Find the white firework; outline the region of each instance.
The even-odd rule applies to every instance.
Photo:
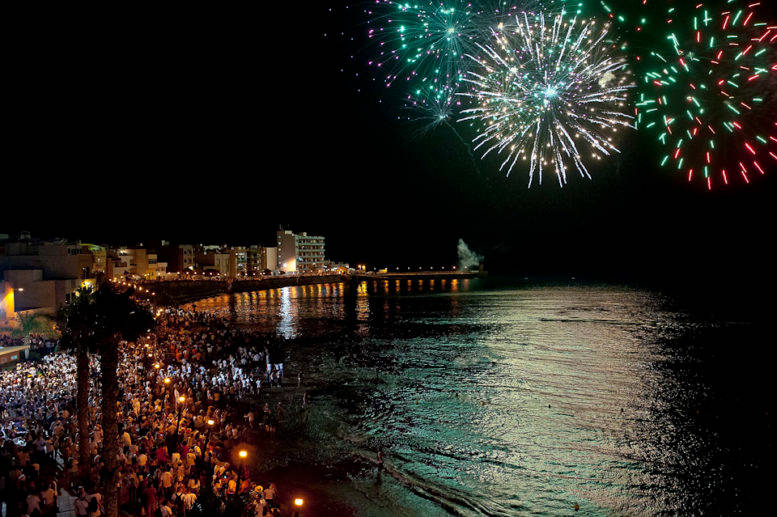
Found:
[[[633,117],[626,112],[627,91],[633,87],[625,57],[619,55],[617,47],[607,40],[608,26],[597,27],[595,21],[566,20],[563,14],[555,16],[552,24],[547,24],[544,15],[530,16],[524,12],[509,29],[492,28],[493,41],[491,45],[478,45],[477,55],[467,54],[474,64],[465,79],[471,88],[463,94],[473,105],[462,111],[461,121],[477,121],[480,131],[473,141],[476,150],[483,149],[483,158],[495,150],[506,157],[499,168],[509,174],[519,160],[529,162],[529,187],[536,176],[541,185],[543,169],[551,168],[562,186],[567,182],[567,171],[572,165],[585,179],[591,177],[584,160],[590,154],[591,159],[598,160],[619,151],[612,142],[619,128],[632,127]]]

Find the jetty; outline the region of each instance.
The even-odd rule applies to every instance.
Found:
[[[142,292],[152,295],[156,302],[165,305],[178,305],[225,294],[266,290],[287,287],[321,284],[344,283],[381,282],[395,280],[408,280],[425,281],[430,280],[478,278],[488,274],[481,271],[474,272],[460,271],[419,271],[415,272],[359,272],[351,274],[321,274],[313,275],[291,274],[254,277],[241,277],[232,279],[221,277],[200,277],[165,279],[133,282],[127,281],[120,283],[136,288],[142,288]]]

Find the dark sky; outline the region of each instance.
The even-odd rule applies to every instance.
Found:
[[[1,184],[3,211],[0,232],[27,229],[41,235],[60,235],[90,241],[128,243],[156,238],[187,242],[271,243],[278,224],[327,236],[329,258],[377,265],[437,265],[454,263],[457,239],[463,238],[486,257],[491,269],[525,273],[574,274],[598,276],[737,275],[744,271],[771,273],[776,171],[748,186],[708,193],[654,167],[658,150],[633,135],[622,144],[623,155],[593,172],[593,182],[572,177],[564,190],[547,178],[543,187],[527,190],[524,170],[506,179],[497,170],[495,161],[483,161],[475,171],[465,148],[444,128],[419,138],[411,124],[397,120],[398,107],[387,101],[379,82],[372,86],[348,36],[362,33],[352,17],[328,13],[326,6],[292,10],[286,4],[258,12],[52,13],[28,13],[13,21],[5,66],[6,160]]]

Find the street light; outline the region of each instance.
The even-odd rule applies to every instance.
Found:
[[[187,399],[183,396],[179,396],[178,401],[179,403],[177,419],[177,423],[174,437],[175,439],[175,445],[177,448],[179,437],[179,431],[180,425],[184,404]]]
[[[204,458],[207,451],[208,444],[210,440],[211,436],[212,429],[215,423],[216,422],[212,419],[208,419],[206,422],[208,426],[208,430],[207,434],[206,439],[202,453]]]
[[[241,471],[244,466],[245,460],[248,456],[248,452],[244,449],[241,449],[238,453],[239,459],[238,464],[235,497],[239,497],[238,496],[240,489],[240,485]]]
[[[304,499],[300,497],[296,497],[293,502],[295,509],[294,515],[295,517],[299,517],[300,513],[301,510],[304,505]]]

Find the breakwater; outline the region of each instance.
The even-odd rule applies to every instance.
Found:
[[[377,273],[317,275],[281,275],[256,278],[226,279],[221,278],[211,279],[182,279],[147,281],[142,284],[144,288],[154,292],[156,301],[164,305],[178,305],[224,294],[265,290],[294,286],[333,283],[345,283],[396,280],[419,280],[475,278],[485,273],[451,272],[408,272],[406,273]]]

